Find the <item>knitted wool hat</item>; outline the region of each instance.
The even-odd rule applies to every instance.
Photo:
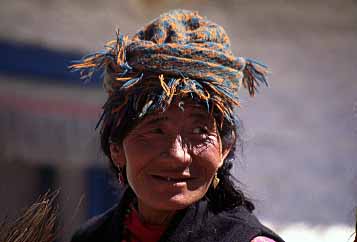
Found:
[[[118,113],[117,127],[124,118],[139,119],[149,113],[157,111],[164,111],[172,101],[175,96],[188,97],[203,103],[207,106],[208,111],[220,112],[223,118],[232,123],[234,119],[232,107],[239,104],[238,97],[238,90],[241,85],[247,88],[250,95],[254,95],[259,82],[267,84],[265,77],[267,70],[266,66],[250,59],[234,56],[231,50],[229,38],[222,27],[201,16],[196,12],[184,10],[173,10],[160,16],[138,31],[131,40],[118,31],[116,39],[107,43],[104,50],[84,57],[76,63],[69,67],[73,70],[79,70],[83,79],[90,79],[95,71],[102,71],[104,87],[109,95],[101,120],[107,116]]]

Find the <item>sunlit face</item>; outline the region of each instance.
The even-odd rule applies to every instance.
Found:
[[[149,207],[160,210],[178,210],[186,207],[202,198],[206,193],[217,170],[221,166],[228,151],[222,151],[222,146],[214,118],[208,114],[203,107],[187,102],[184,107],[184,112],[174,103],[163,113],[158,113],[147,116],[124,138],[121,148],[121,156],[112,156],[113,160],[121,166],[125,165],[128,182],[140,201]]]

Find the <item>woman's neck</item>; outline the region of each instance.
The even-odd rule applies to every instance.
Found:
[[[144,203],[142,201],[138,200],[138,213],[142,222],[147,224],[154,225],[159,225],[166,226],[169,224],[176,212],[177,211],[174,211],[158,210],[148,206]]]

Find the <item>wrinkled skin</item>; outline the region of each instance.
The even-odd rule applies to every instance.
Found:
[[[207,191],[218,168],[223,164],[223,160],[229,152],[229,148],[222,150],[222,143],[213,117],[203,107],[188,101],[182,109],[182,104],[173,104],[163,113],[158,113],[147,116],[125,137],[121,145],[111,144],[110,148],[113,161],[122,168],[125,166],[128,182],[138,199],[139,212],[146,222],[154,224],[167,224],[175,212],[188,206],[201,199]]]

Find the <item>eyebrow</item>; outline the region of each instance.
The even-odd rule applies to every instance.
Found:
[[[160,116],[158,117],[147,117],[147,119],[143,121],[142,125],[146,125],[150,126],[151,125],[160,123],[169,119],[168,118],[167,116]],[[200,120],[205,120],[203,121],[209,120],[209,118],[210,116],[205,113],[195,113],[191,115],[188,118],[193,121]]]
[[[168,120],[168,117],[164,116],[160,116],[162,117],[155,117],[149,118],[146,120],[144,120],[143,124],[148,125],[156,124],[164,121]]]

